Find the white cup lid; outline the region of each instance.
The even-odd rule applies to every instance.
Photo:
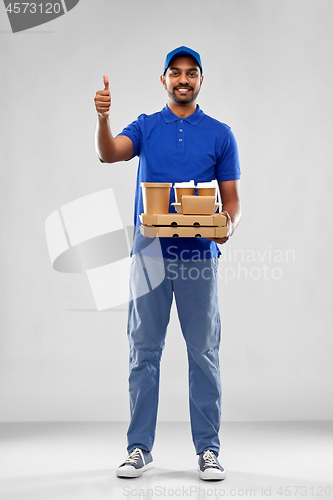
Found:
[[[195,185],[194,180],[191,180],[191,181],[179,183],[175,183],[174,186],[176,188],[195,188]]]
[[[217,182],[215,178],[214,180],[213,180],[209,182],[205,182],[199,183],[197,184],[197,188],[216,188],[217,186]]]

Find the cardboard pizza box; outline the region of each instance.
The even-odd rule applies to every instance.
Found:
[[[150,226],[171,226],[175,227],[182,226],[215,226],[219,227],[226,226],[226,218],[223,214],[203,215],[184,215],[175,213],[163,214],[157,214],[151,215],[143,213],[144,214],[140,214],[140,220],[143,225]]]
[[[166,226],[150,226],[140,225],[140,231],[142,235],[150,238],[159,237],[198,237],[215,238],[219,238],[226,237],[228,232],[227,227],[210,227],[202,226],[198,227],[190,226],[180,226],[176,227]]]

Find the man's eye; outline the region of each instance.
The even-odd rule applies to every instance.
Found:
[[[197,77],[198,75],[195,71],[194,73],[190,73],[189,76],[192,77]]]

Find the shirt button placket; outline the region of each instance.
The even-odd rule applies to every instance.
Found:
[[[184,150],[184,135],[183,120],[179,120],[179,123],[177,133],[177,149],[180,150]]]

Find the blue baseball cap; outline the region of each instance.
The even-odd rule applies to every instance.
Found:
[[[163,74],[164,75],[172,60],[176,58],[177,57],[183,56],[187,56],[191,57],[196,61],[200,68],[201,72],[202,73],[203,73],[200,55],[196,52],[189,48],[184,46],[181,46],[168,53],[166,57]]]

